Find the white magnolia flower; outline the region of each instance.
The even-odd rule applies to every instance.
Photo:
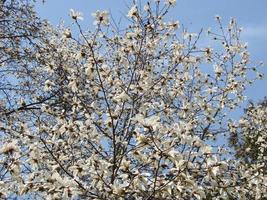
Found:
[[[129,11],[127,16],[130,18],[136,17],[136,16],[138,13],[137,7],[135,4]]]
[[[119,102],[122,102],[128,100],[129,100],[129,96],[127,95],[125,91],[122,92],[122,93],[114,97],[114,101],[115,100]]]
[[[128,170],[130,166],[131,162],[127,160],[123,160],[122,163],[122,169],[124,170]]]
[[[94,77],[94,71],[93,64],[91,63],[87,63],[89,64],[86,64],[85,72],[89,79],[90,80],[92,80]]]
[[[71,30],[68,28],[64,31],[63,36],[66,38],[71,38],[72,37]]]
[[[194,33],[185,32],[183,35],[184,39],[188,40],[192,40],[192,39],[197,37],[197,35],[198,34]]]
[[[121,187],[122,186],[118,184],[114,184],[112,187],[114,193],[118,195],[123,195],[125,191],[125,189]]]
[[[75,80],[71,80],[68,85],[72,91],[73,92],[77,92],[78,91],[78,87],[76,81]]]
[[[153,127],[157,124],[160,119],[160,117],[158,116],[152,116],[148,118],[145,118],[144,120],[144,124],[145,126],[149,126]]]
[[[54,172],[51,177],[52,179],[61,183],[63,180],[59,173],[58,172]]]
[[[18,145],[17,147],[16,142],[10,142],[12,143],[7,143],[3,145],[0,151],[0,153],[4,153],[5,154],[14,152],[18,152],[19,150]]]
[[[208,154],[212,153],[212,148],[210,146],[206,145],[207,146],[203,146],[201,149],[202,152],[206,154]]]
[[[83,14],[81,12],[75,11],[72,9],[70,9],[70,15],[72,18],[72,19],[76,20],[80,19],[78,20],[83,20]]]
[[[221,66],[217,65],[214,66],[214,71],[216,75],[216,76],[220,77],[221,76],[223,72],[223,68]]]
[[[45,81],[44,91],[45,90],[46,91],[50,91],[54,85],[54,83],[52,81],[49,80]]]
[[[142,144],[147,143],[148,139],[145,135],[141,134],[138,133],[136,138],[137,142],[137,144]]]
[[[109,13],[106,11],[101,11],[97,10],[94,14],[93,12],[92,15],[95,19],[94,24],[95,25],[101,24],[106,26],[109,25]]]
[[[20,175],[21,169],[19,163],[20,162],[15,162],[11,167],[11,168],[10,172],[13,178],[19,183],[23,180],[22,179]]]
[[[219,174],[220,170],[219,166],[214,166],[216,167],[212,167],[211,171],[214,176],[218,176],[216,175]]]

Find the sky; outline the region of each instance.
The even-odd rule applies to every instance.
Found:
[[[267,96],[267,0],[184,0],[177,0],[176,7],[172,9],[168,16],[171,20],[177,20],[191,31],[197,32],[202,28],[206,29],[209,27],[214,28],[218,27],[214,19],[214,15],[221,15],[223,23],[227,26],[229,20],[232,17],[236,18],[238,23],[243,29],[242,39],[248,43],[252,61],[256,63],[263,60],[264,66],[261,70],[266,75],[263,81],[258,81],[252,86],[247,89],[246,93],[247,99],[257,102]],[[63,21],[68,26],[72,27],[72,21],[69,16],[69,10],[72,9],[82,12],[85,18],[82,23],[83,27],[92,28],[93,20],[90,14],[98,10],[108,10],[117,21],[124,14],[126,14],[132,1],[130,0],[47,0],[44,4],[39,1],[36,6],[36,9],[40,17],[47,19],[54,25],[56,25]],[[241,114],[240,110],[236,114],[237,116]],[[145,0],[141,0],[142,4],[146,2]],[[247,104],[243,104],[244,107]]]

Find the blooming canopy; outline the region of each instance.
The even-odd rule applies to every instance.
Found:
[[[2,97],[1,106],[1,140],[0,161],[1,169],[0,193],[3,198],[32,195],[36,198],[55,199],[127,199],[131,200],[216,199],[258,199],[267,198],[266,173],[263,172],[261,163],[246,163],[241,159],[233,158],[231,149],[225,141],[224,145],[216,140],[230,136],[237,128],[229,115],[231,111],[243,102],[245,89],[257,79],[262,77],[257,66],[252,65],[246,43],[240,40],[241,30],[233,18],[227,28],[223,28],[221,17],[215,17],[219,24],[218,30],[209,30],[209,35],[215,39],[212,43],[214,47],[204,47],[198,44],[203,32],[193,33],[180,27],[178,22],[166,21],[165,18],[170,8],[175,5],[176,1],[150,1],[141,9],[137,2],[132,5],[126,17],[128,24],[121,28],[110,22],[108,11],[96,11],[94,14],[96,29],[92,31],[84,31],[77,20],[82,18],[81,12],[71,10],[70,15],[76,25],[79,35],[72,34],[72,30],[63,26],[55,28],[47,24],[42,26],[43,36],[35,40],[31,47],[35,51],[24,50],[29,57],[16,57],[16,68],[11,73],[14,92]],[[242,123],[245,131],[249,129],[250,123]],[[2,68],[9,69],[10,65],[3,63]],[[15,55],[16,50],[12,49],[9,55]]]

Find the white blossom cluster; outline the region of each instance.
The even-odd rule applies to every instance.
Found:
[[[253,164],[259,164],[263,165],[262,168],[266,170],[267,158],[267,122],[266,118],[267,112],[266,100],[256,105],[252,104],[248,106],[246,110],[245,115],[240,119],[238,123],[234,124],[233,123],[229,126],[233,127],[231,132],[231,136],[232,142],[237,149],[237,154],[242,158],[248,163]]]
[[[26,82],[30,78],[38,89],[21,92],[22,102],[4,112],[0,122],[1,135],[0,162],[0,195],[5,199],[15,194],[25,196],[38,193],[39,198],[50,199],[140,200],[209,199],[260,199],[267,198],[266,182],[267,178],[260,163],[249,165],[231,156],[226,144],[214,141],[234,132],[237,126],[226,121],[231,117],[228,113],[243,102],[245,88],[263,75],[257,72],[259,66],[252,66],[246,44],[240,40],[240,31],[233,18],[226,29],[221,26],[218,32],[209,30],[209,34],[214,39],[213,43],[221,48],[199,47],[198,43],[202,33],[192,33],[179,27],[179,22],[166,22],[164,18],[177,1],[170,0],[161,2],[148,2],[142,10],[138,4],[132,6],[128,12],[129,26],[121,28],[111,24],[107,10],[94,12],[96,31],[83,31],[77,19],[82,19],[82,13],[71,10],[70,14],[79,31],[79,36],[72,34],[71,29],[61,26],[58,31],[48,25],[44,27],[48,37],[41,38],[37,43],[34,56],[34,76],[19,77]],[[244,133],[249,133],[250,127],[263,121],[267,111],[260,108],[252,112],[255,117],[253,123],[245,119],[241,122]],[[266,153],[266,122],[265,128],[256,143],[260,145],[260,152]],[[266,155],[260,154],[258,159],[266,161]],[[220,25],[221,19],[216,17]]]

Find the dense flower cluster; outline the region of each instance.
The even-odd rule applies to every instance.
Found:
[[[232,134],[238,129],[237,125],[231,122],[228,113],[243,101],[245,88],[263,75],[257,72],[258,67],[251,66],[246,44],[240,41],[240,30],[233,18],[225,30],[219,17],[215,17],[219,24],[219,31],[208,30],[217,48],[198,46],[202,33],[193,33],[180,29],[178,22],[166,22],[164,19],[175,0],[148,2],[142,10],[137,4],[131,7],[128,13],[129,26],[121,28],[110,23],[107,11],[98,11],[94,13],[96,30],[91,32],[82,30],[78,20],[82,18],[81,13],[71,10],[71,16],[77,26],[79,36],[72,34],[71,29],[61,26],[57,29],[47,25],[42,28],[47,34],[35,41],[31,63],[27,65],[19,65],[13,74],[19,84],[30,85],[12,94],[1,97],[1,106],[0,191],[1,197],[6,198],[16,195],[36,195],[35,198],[56,199],[143,200],[206,199],[259,199],[266,198],[266,173],[262,173],[262,163],[248,164],[230,155],[231,149],[216,140]],[[242,128],[245,134],[254,125],[243,119]],[[266,112],[256,109],[259,118],[255,118],[255,123],[261,123]],[[18,70],[29,68],[28,75],[19,76]],[[257,138],[257,144],[265,145],[263,136]],[[9,103],[9,99],[14,97],[16,101]],[[259,160],[267,159],[261,154]],[[261,147],[266,152],[266,146]]]
[[[267,169],[267,134],[266,136],[267,130],[267,118],[266,120],[267,112],[267,100],[265,100],[257,105],[254,105],[252,102],[245,111],[245,115],[240,119],[238,123],[229,125],[234,128],[232,128],[231,136],[230,138],[232,143],[237,150],[237,155],[242,158],[248,163],[253,164],[262,164],[263,169],[265,169],[265,174]]]

